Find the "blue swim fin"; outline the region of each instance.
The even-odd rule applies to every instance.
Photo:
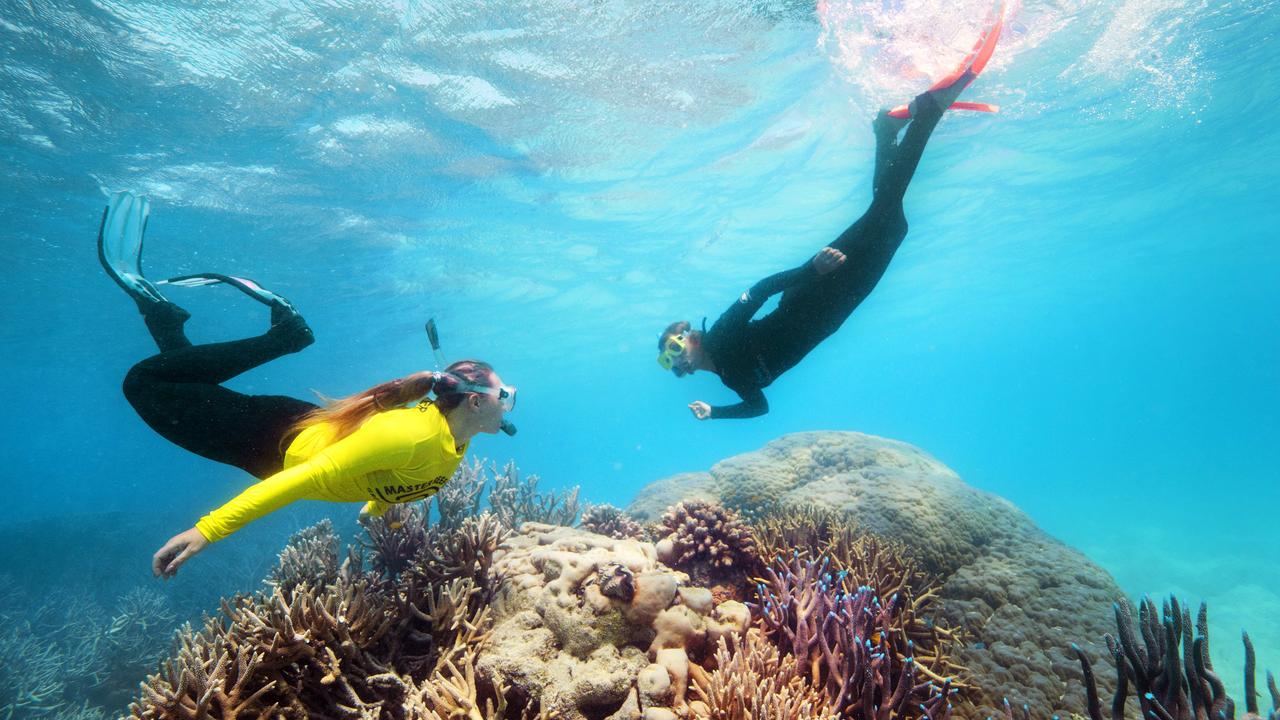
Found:
[[[98,239],[98,253],[101,264],[115,282],[143,307],[145,303],[163,303],[167,301],[155,285],[144,277],[141,268],[141,253],[150,207],[147,197],[126,191],[113,194],[103,214]]]

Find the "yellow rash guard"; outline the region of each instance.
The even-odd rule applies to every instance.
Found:
[[[467,448],[456,449],[454,437],[442,413],[434,404],[391,410],[375,414],[348,436],[333,443],[334,427],[324,422],[305,428],[288,446],[281,471],[252,486],[226,504],[201,518],[195,526],[210,543],[224,538],[250,522],[299,499],[345,502],[366,500],[365,512],[380,516],[392,504],[412,501],[432,496],[455,472]]]

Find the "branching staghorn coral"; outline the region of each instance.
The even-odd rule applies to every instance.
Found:
[[[852,527],[854,521],[846,514],[834,509],[807,505],[786,505],[762,514],[752,524],[762,557],[771,558],[781,555],[790,555],[794,549],[811,549],[816,552],[825,547],[839,534]]]
[[[397,579],[363,569],[360,557],[353,552],[327,585],[281,582],[260,593],[223,601],[221,619],[209,618],[198,633],[187,627],[179,639],[177,654],[143,684],[143,695],[130,706],[131,717],[170,720],[249,717],[399,719],[431,715],[409,713],[427,682],[453,683],[450,698],[467,688],[467,667],[490,628],[487,590],[475,583],[474,576],[487,576],[493,551],[507,532],[490,515],[466,519],[458,529],[429,528],[418,552]],[[425,507],[401,515],[425,529]],[[382,519],[386,542],[372,548],[374,556],[390,542],[391,534],[410,525],[393,529]],[[500,701],[482,686],[476,707],[484,708],[483,698]],[[459,646],[471,654],[465,663],[457,653]],[[453,717],[454,707],[441,717]],[[456,672],[445,661],[452,658]]]
[[[368,554],[371,570],[382,579],[394,580],[413,565],[420,553],[430,545],[432,530],[429,521],[428,505],[422,501],[392,505],[382,516],[365,519],[362,523],[364,534],[359,540],[362,547]]]
[[[488,604],[483,600],[484,594],[469,578],[459,578],[446,583],[432,584],[416,582],[414,578],[407,578],[396,594],[397,610],[395,624],[388,634],[387,654],[396,658],[399,672],[416,677],[424,677],[438,665],[443,651],[462,640],[478,644],[482,638],[473,638],[471,633],[488,628]]]
[[[321,587],[332,583],[337,577],[339,569],[339,553],[340,541],[328,519],[324,519],[312,526],[293,534],[279,555],[277,565],[265,581],[269,586],[280,587],[288,591],[302,583],[315,587]]]
[[[916,595],[926,594],[933,585],[905,545],[860,531],[851,515],[833,509],[790,505],[766,513],[753,525],[762,558],[787,557],[798,549],[803,555],[814,557],[825,555],[831,558],[833,572],[846,571],[857,583],[872,586],[886,596],[906,590]]]
[[[267,703],[262,697],[273,690],[278,681],[259,678],[258,666],[260,656],[242,649],[232,640],[222,620],[206,617],[204,629],[196,633],[188,623],[180,632],[174,657],[163,664],[158,674],[149,676],[141,686],[143,696],[129,705],[130,717],[152,720],[202,720],[206,718],[233,718],[244,711],[266,716],[274,712],[290,720],[305,718],[305,709],[300,707],[281,707],[278,702]]]
[[[766,513],[754,527],[764,557],[774,559],[775,567],[786,558],[829,558],[827,571],[840,578],[844,591],[861,586],[873,588],[882,597],[903,596],[904,601],[901,627],[907,638],[914,643],[916,663],[920,663],[923,673],[938,681],[945,677],[957,678],[966,674],[966,669],[950,661],[953,651],[962,640],[958,630],[933,621],[929,616],[936,598],[937,586],[921,569],[918,562],[904,545],[858,530],[850,515],[835,510],[796,506],[788,506]],[[967,688],[961,680],[952,685],[962,690]]]
[[[610,504],[600,504],[584,503],[579,523],[580,527],[588,531],[616,539],[630,539],[648,540],[649,536],[645,528],[629,516],[622,510]]]
[[[552,492],[544,495],[537,491],[538,476],[533,474],[521,480],[519,471],[513,462],[507,462],[502,471],[494,475],[494,485],[489,497],[489,502],[493,513],[504,526],[515,529],[525,522],[535,522],[554,525],[571,525],[577,516],[579,487],[575,487],[564,493]]]
[[[176,625],[177,617],[170,607],[166,597],[153,588],[135,587],[124,595],[118,603],[118,611],[113,617],[105,633],[106,638],[117,651],[134,657],[157,652],[153,636],[158,632],[168,635]]]
[[[413,562],[412,572],[430,582],[443,582],[463,577],[470,578],[479,587],[487,591],[490,583],[489,570],[494,552],[512,531],[503,526],[493,514],[487,512],[476,516],[466,518],[456,527],[449,529],[438,527],[432,529]]]
[[[106,718],[104,707],[119,707],[126,703],[137,681],[166,651],[175,620],[166,598],[151,588],[136,587],[121,596],[113,609],[107,611],[89,598],[75,592],[59,598],[27,597],[13,590],[0,600],[0,619],[4,620],[5,633],[0,637],[0,719],[20,717],[41,720],[48,718]]]
[[[477,591],[468,580],[455,580],[432,611],[431,618],[434,625],[452,638],[452,645],[441,654],[433,672],[408,700],[406,707],[412,717],[428,720],[453,720],[463,718],[470,720],[500,720],[508,715],[507,689],[499,680],[496,685],[478,681],[475,666],[479,650],[490,634],[492,621],[488,604],[470,609],[467,596]]]
[[[1140,600],[1136,628],[1132,606],[1126,597],[1114,603],[1117,635],[1106,635],[1106,642],[1117,671],[1118,685],[1111,704],[1111,719],[1123,718],[1131,684],[1143,718],[1155,720],[1234,719],[1235,703],[1226,693],[1225,687],[1214,670],[1209,658],[1207,608],[1203,602],[1193,626],[1190,610],[1172,596],[1158,610],[1153,600],[1145,597]],[[1094,720],[1104,720],[1089,657],[1074,643],[1073,648],[1083,670],[1089,715]],[[1259,718],[1254,678],[1255,662],[1252,644],[1246,633],[1243,637],[1246,652],[1245,679],[1247,718]],[[1273,677],[1267,673],[1273,706],[1268,717],[1272,720],[1280,716],[1280,691],[1275,686]]]
[[[27,717],[54,717],[65,706],[69,699],[63,671],[65,655],[54,645],[43,641],[41,637],[33,632],[30,624],[25,622],[9,626],[0,642],[0,718]]]
[[[701,720],[754,720],[766,718],[784,718],[798,720],[836,720],[839,716],[829,705],[827,695],[819,688],[813,686],[804,672],[796,666],[796,657],[784,655],[755,628],[744,635],[730,634],[719,638],[714,657],[715,669],[709,673],[692,673],[693,690],[700,702],[690,703],[691,714]]]
[[[391,668],[378,654],[379,644],[392,622],[385,599],[371,590],[368,581],[338,578],[332,585],[318,590],[299,584],[290,592],[276,586],[269,595],[241,596],[223,603],[223,618],[207,618],[203,630],[194,633],[188,626],[180,636],[177,654],[143,684],[143,696],[129,707],[133,718],[180,719],[254,717],[314,718],[327,717],[357,717],[386,700],[384,687],[374,680]]]
[[[695,584],[710,586],[736,586],[741,584],[749,573],[755,573],[760,564],[755,537],[750,527],[743,523],[739,515],[716,504],[698,500],[691,500],[675,504],[664,513],[661,523],[662,538],[656,544],[659,559],[666,564],[688,573]]]
[[[481,500],[488,478],[486,470],[488,464],[484,460],[477,459],[461,464],[451,479],[435,494],[434,499],[439,516],[439,525],[445,528],[457,528],[465,518],[478,514]]]
[[[798,672],[806,673],[810,682],[823,688],[831,704],[842,716],[865,720],[924,715],[933,719],[949,717],[951,697],[959,691],[948,677],[940,677],[916,658],[914,645],[905,632],[906,597],[895,595],[883,602],[874,589],[866,586],[846,587],[847,574],[828,572],[829,560],[805,560],[796,552],[788,563],[776,562],[756,588],[761,602],[751,607],[759,616],[767,636],[797,659]]]

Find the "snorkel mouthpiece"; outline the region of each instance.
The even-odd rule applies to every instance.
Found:
[[[517,427],[509,421],[504,418],[501,422],[499,429],[508,436],[514,436],[517,432]]]

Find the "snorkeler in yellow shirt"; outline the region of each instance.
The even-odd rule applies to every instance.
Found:
[[[211,274],[190,276],[154,283],[142,276],[140,265],[142,242],[149,211],[148,199],[122,191],[111,198],[99,232],[99,257],[108,274],[135,300],[161,353],[133,365],[124,380],[124,395],[146,423],[169,441],[204,457],[243,469],[261,480],[165,543],[153,556],[152,571],[159,577],[171,578],[190,557],[250,522],[297,500],[364,501],[361,517],[380,515],[392,504],[431,497],[454,474],[475,434],[515,431],[502,416],[514,408],[515,389],[505,386],[489,364],[473,360],[456,361],[441,372],[421,372],[387,382],[323,406],[284,396],[240,394],[223,386],[224,382],[285,354],[297,352],[315,342],[311,329],[288,301],[245,278]],[[182,329],[190,314],[161,295],[159,285],[202,285],[214,283],[228,284],[271,308],[271,328],[261,336],[228,342],[192,345]]]

